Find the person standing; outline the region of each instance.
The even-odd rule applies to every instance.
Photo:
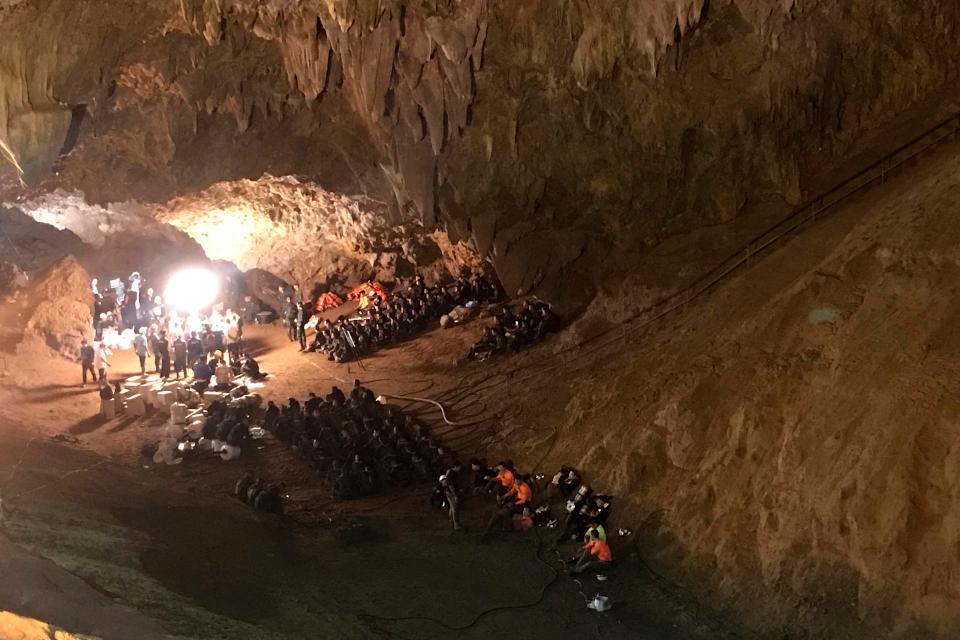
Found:
[[[103,383],[106,379],[106,371],[109,367],[108,356],[112,354],[104,342],[100,341],[97,345],[95,355],[94,364],[98,373],[98,382]]]
[[[288,295],[283,306],[284,322],[287,327],[289,341],[293,342],[296,338],[297,326],[298,318],[299,314],[297,306]]]
[[[173,344],[174,371],[177,379],[179,379],[182,372],[184,378],[187,377],[186,371],[187,359],[187,344],[183,341],[182,336],[178,335]]]
[[[297,335],[300,345],[300,351],[306,351],[307,326],[313,314],[313,305],[308,301],[298,303],[297,309],[299,314],[297,329]]]
[[[187,347],[188,363],[194,363],[203,356],[203,345],[199,337],[197,332],[193,332],[190,337],[187,343]]]
[[[160,355],[157,346],[159,340],[156,325],[151,324],[147,334],[148,343],[150,351],[153,355],[155,369],[155,373],[159,373],[160,367]]]
[[[142,327],[134,337],[133,342],[133,347],[139,361],[141,373],[141,375],[145,375],[145,364],[148,351],[148,344],[146,336],[146,328]]]
[[[453,530],[457,531],[461,529],[459,518],[459,498],[455,483],[448,474],[444,474],[439,478],[440,484],[444,492],[449,512],[449,519]]]
[[[82,387],[85,387],[87,382],[87,373],[89,372],[93,381],[97,381],[97,374],[94,367],[95,349],[85,340],[81,341],[80,356],[82,368]]]
[[[166,337],[166,332],[161,331],[156,345],[156,354],[159,359],[159,374],[162,379],[166,379],[169,377],[170,369],[170,358],[169,343]]]

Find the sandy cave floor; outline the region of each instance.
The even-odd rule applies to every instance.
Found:
[[[467,535],[450,535],[444,515],[426,507],[429,486],[350,503],[337,503],[297,456],[270,438],[251,442],[238,462],[195,457],[176,467],[158,467],[139,455],[144,443],[156,439],[162,419],[101,421],[95,389],[79,389],[79,366],[42,353],[4,354],[12,336],[0,334],[0,473],[8,517],[0,539],[0,606],[78,632],[111,638],[151,638],[171,634],[193,638],[322,638],[333,630],[342,637],[434,638],[487,637],[499,633],[532,638],[750,638],[731,617],[718,615],[636,559],[625,540],[616,555],[623,560],[612,580],[600,585],[589,578],[583,592],[611,595],[615,609],[601,616],[585,609],[578,585],[564,577],[553,580],[558,557],[534,536],[503,534],[488,546],[476,543],[489,507],[476,501],[466,506]],[[426,405],[409,405],[465,457],[478,450],[493,458],[509,453],[518,460],[555,462],[577,455],[578,438],[564,431],[564,449],[554,448],[566,409],[577,409],[578,386],[587,378],[595,386],[627,357],[631,375],[655,370],[661,353],[683,352],[681,362],[696,361],[697,352],[710,353],[710,341],[672,346],[675,335],[715,306],[726,313],[744,301],[720,296],[677,318],[640,345],[627,339],[625,355],[604,348],[589,355],[554,355],[564,336],[513,357],[475,365],[454,362],[480,332],[480,323],[430,334],[380,352],[360,364],[336,365],[319,356],[299,354],[279,327],[250,328],[248,347],[274,376],[261,391],[269,400],[326,392],[333,383],[348,387],[356,377],[379,393],[423,395],[445,401],[454,420],[477,421],[468,427],[449,427]],[[638,289],[651,297],[697,275],[694,257],[707,266],[764,225],[763,213],[726,227],[671,240],[652,251]],[[768,294],[747,286],[752,298],[773,298],[795,271],[817,268],[823,248],[834,244],[861,215],[876,208],[883,191],[858,199],[858,215],[840,217],[789,248],[790,270],[762,260],[741,281],[767,284]],[[234,481],[247,469],[287,484],[290,517],[282,520],[256,513],[228,496]],[[137,373],[132,353],[117,353],[110,378]],[[614,523],[636,529],[640,519],[614,511]],[[5,307],[0,304],[0,326],[15,326]],[[400,621],[365,618],[362,614],[414,618]],[[588,319],[579,327],[587,333],[603,326]],[[50,440],[59,433],[78,440],[72,444]]]
[[[122,417],[107,423],[95,415],[98,402],[93,386],[80,390],[78,365],[39,356],[7,358],[0,393],[3,412],[0,469],[8,511],[1,557],[17,550],[10,570],[30,593],[0,589],[0,607],[51,622],[74,632],[131,638],[123,629],[137,614],[117,604],[130,606],[168,633],[194,638],[321,638],[326,628],[346,637],[436,638],[485,637],[502,632],[532,638],[746,638],[654,574],[625,548],[614,578],[601,585],[591,576],[582,581],[584,594],[605,593],[615,602],[614,610],[601,616],[586,609],[579,584],[555,573],[560,557],[540,535],[502,534],[486,545],[477,541],[490,506],[476,499],[464,509],[467,534],[451,534],[443,513],[428,509],[428,486],[349,503],[336,502],[300,459],[272,438],[247,443],[243,459],[229,464],[211,457],[193,457],[177,467],[159,467],[139,455],[142,444],[156,437],[163,419],[158,416],[139,421]],[[454,421],[491,415],[486,405],[455,388],[461,373],[450,354],[463,353],[480,328],[475,324],[437,332],[383,351],[360,364],[336,365],[315,354],[299,354],[280,326],[248,329],[248,347],[273,376],[261,392],[269,399],[304,398],[309,390],[325,393],[332,384],[349,385],[357,377],[378,392],[450,398]],[[287,519],[255,513],[229,496],[233,482],[248,468],[270,479],[286,481],[290,499]],[[34,573],[52,569],[39,558],[47,558],[83,581],[73,586],[97,605],[63,606],[65,587],[52,592],[32,587]],[[489,418],[469,427],[446,427],[432,410],[422,417],[461,451],[472,452],[497,432]],[[137,373],[136,359],[128,351],[114,356],[110,378]],[[75,444],[50,441],[58,433],[78,439]],[[395,621],[366,617],[362,614],[409,620]],[[152,638],[144,625],[135,633]]]

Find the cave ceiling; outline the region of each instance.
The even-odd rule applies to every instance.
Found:
[[[451,245],[463,242],[494,267],[509,292],[536,292],[572,310],[605,284],[629,272],[637,256],[671,235],[734,219],[753,201],[772,197],[790,205],[802,199],[807,165],[843,155],[859,137],[948,87],[956,72],[957,4],[922,0],[655,0],[627,3],[598,0],[379,0],[215,0],[146,1],[6,0],[0,11],[0,138],[4,144],[0,197],[35,211],[38,202],[60,192],[98,207],[138,202],[165,220],[198,197],[198,224],[210,225],[211,197],[233,189],[253,203],[243,215],[267,216],[279,233],[313,233],[335,253],[345,238],[327,235],[346,209],[373,235],[443,233]],[[283,179],[316,195],[315,221],[309,222],[311,202],[276,195]],[[297,270],[333,268],[336,260]],[[256,259],[224,255],[246,265]],[[351,258],[372,252],[356,246]],[[345,209],[329,208],[340,197]]]

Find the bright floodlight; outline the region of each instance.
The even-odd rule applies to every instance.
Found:
[[[171,276],[165,289],[164,298],[169,306],[179,311],[194,313],[213,304],[219,292],[219,280],[215,274],[205,269],[197,268],[189,268],[177,272]]]

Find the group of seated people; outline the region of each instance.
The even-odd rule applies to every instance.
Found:
[[[324,397],[312,394],[302,403],[292,397],[282,408],[269,401],[264,418],[264,428],[272,433],[281,441],[295,448],[331,487],[336,498],[347,499],[373,495],[390,486],[405,486],[413,481],[425,481],[450,465],[452,458],[445,448],[431,436],[427,427],[397,409],[379,403],[372,391],[356,381],[348,396],[336,386]]]
[[[527,300],[523,305],[519,313],[515,315],[509,305],[505,305],[497,315],[494,325],[485,329],[479,341],[474,344],[468,354],[467,358],[483,360],[495,354],[510,351],[516,352],[525,347],[540,341],[549,333],[557,329],[560,320],[552,311],[550,305],[544,302]]]
[[[491,469],[481,460],[473,459],[468,470],[456,463],[444,472],[433,492],[431,500],[434,506],[448,508],[453,529],[460,529],[458,512],[460,501],[468,494],[494,496],[498,505],[482,534],[485,539],[497,524],[502,528],[524,531],[534,526],[546,526],[559,528],[558,541],[582,540],[583,544],[579,554],[571,560],[571,573],[578,574],[591,568],[603,570],[612,560],[612,554],[606,540],[605,524],[609,516],[612,499],[609,495],[597,493],[583,483],[581,473],[573,467],[563,466],[543,489],[541,500],[534,502],[535,489],[542,477],[518,472],[511,461],[501,461]],[[552,518],[551,511],[558,507],[565,515],[561,518]]]
[[[250,435],[250,427],[254,422],[260,400],[256,394],[249,394],[247,388],[241,385],[231,391],[230,399],[218,400],[212,402],[206,411],[205,421],[201,430],[202,437],[214,444],[214,451],[220,453],[225,460],[239,457],[239,450],[243,442]]]
[[[248,471],[235,484],[234,493],[235,497],[257,510],[282,515],[283,511],[283,485],[269,483],[261,478],[254,479],[253,474]]]
[[[253,381],[260,380],[267,376],[261,370],[258,361],[248,353],[243,353],[241,358],[234,358],[228,365],[224,359],[222,351],[217,350],[208,358],[200,357],[195,360],[192,366],[194,381],[191,386],[201,394],[208,389],[220,391],[230,391],[235,385],[235,379],[240,376],[244,376]]]
[[[475,275],[469,278],[462,277],[449,285],[438,284],[431,286],[426,285],[419,273],[405,292],[391,295],[385,302],[379,295],[371,295],[360,317],[352,318],[341,316],[334,322],[325,319],[318,325],[315,338],[309,350],[325,353],[331,361],[343,362],[363,357],[387,345],[404,340],[424,331],[435,324],[439,318],[459,305],[472,301],[490,303],[499,300],[502,294],[499,285],[489,276]]]

